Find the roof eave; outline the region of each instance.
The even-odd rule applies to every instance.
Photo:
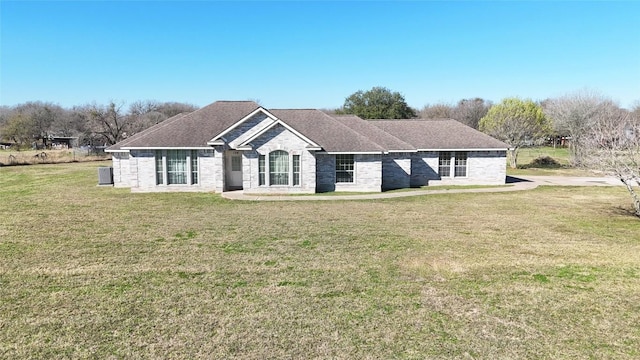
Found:
[[[505,151],[509,149],[507,148],[421,148],[417,149],[418,152],[431,151],[498,151],[503,150]]]
[[[405,152],[414,153],[419,151],[416,149],[405,149],[403,150],[387,150],[386,153],[407,153]]]
[[[129,152],[129,150],[121,149],[105,149],[105,152],[108,153],[112,153],[125,152]]]
[[[121,149],[128,151],[133,150],[192,150],[196,149],[201,150],[208,150],[212,148],[209,146],[145,146],[143,147],[125,147]]]
[[[328,154],[332,155],[345,154],[384,154],[384,151],[324,151],[320,153],[323,154]]]

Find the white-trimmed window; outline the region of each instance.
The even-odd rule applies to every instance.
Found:
[[[455,161],[454,176],[457,177],[466,177],[467,175],[467,152],[456,152],[455,155]]]
[[[301,156],[298,154],[290,154],[286,151],[282,150],[274,150],[266,155],[262,154],[258,154],[258,186],[300,186],[301,180]]]
[[[292,161],[293,181],[293,185],[296,186],[300,185],[300,155],[292,155]]]
[[[164,160],[163,151],[161,150],[156,150],[155,153],[156,175],[156,183],[157,185],[161,185],[165,183],[164,178],[165,177],[164,172]]]
[[[155,152],[156,180],[156,185],[185,185],[189,184],[194,185],[198,184],[199,179],[198,158],[198,150],[158,150]]]
[[[467,177],[467,162],[468,152],[452,152],[446,151],[439,153],[439,168],[438,168],[440,177]]]
[[[438,172],[441,177],[450,177],[451,171],[451,152],[440,152],[439,155],[439,172]]]
[[[258,166],[259,178],[259,185],[261,186],[266,184],[265,175],[265,155],[259,155],[259,162]]]
[[[336,183],[354,183],[354,154],[335,154],[335,169]]]
[[[287,152],[282,150],[277,150],[269,153],[269,173],[270,185],[289,185],[289,156]]]

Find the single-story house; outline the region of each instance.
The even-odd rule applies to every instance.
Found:
[[[335,191],[379,192],[383,190],[445,184],[484,185],[504,184],[506,177],[506,144],[452,119],[428,120],[365,120],[353,115],[343,116],[333,115],[314,109],[267,109],[251,101],[217,101],[196,111],[177,115],[109,147],[106,151],[112,153],[114,187],[129,187],[134,191],[222,191],[242,190],[246,193],[309,193]]]

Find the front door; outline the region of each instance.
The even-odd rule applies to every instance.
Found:
[[[226,178],[226,186],[227,190],[237,190],[242,189],[242,153],[239,151],[230,151],[232,150],[226,152],[226,164],[225,168]]]

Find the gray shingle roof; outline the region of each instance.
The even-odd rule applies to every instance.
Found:
[[[334,116],[335,119],[360,134],[365,136],[379,145],[387,151],[410,151],[415,150],[414,146],[381,129],[370,122],[354,115],[346,115],[344,116]]]
[[[385,148],[366,136],[355,131],[334,118],[321,111],[313,109],[305,109],[301,110],[291,109],[275,109],[269,111],[274,115],[287,124],[322,147],[326,152],[384,152]]]
[[[122,150],[122,147],[126,147],[131,146],[128,144],[134,144],[144,140],[145,137],[149,136],[155,132],[160,130],[160,131],[172,122],[178,120],[188,113],[180,113],[176,115],[148,128],[141,132],[135,134],[107,148],[107,150],[114,151]]]
[[[207,147],[207,142],[221,132],[259,107],[257,103],[250,101],[218,101],[200,109],[182,116],[168,119],[152,127],[110,147],[106,150],[119,150],[128,147],[150,148],[159,147]]]
[[[374,152],[451,149],[507,149],[508,145],[454,120],[449,119],[429,120],[416,119],[408,120],[364,120],[356,116],[333,116],[314,109],[276,109],[268,111],[282,121],[329,152]],[[189,114],[179,114],[108,148],[109,152],[132,148],[184,148],[207,147],[207,142],[261,106],[251,101],[218,101]]]
[[[508,145],[492,137],[452,119],[412,119],[410,120],[370,120],[371,124],[394,136],[399,138],[415,147],[417,149],[432,150],[475,149],[508,149]]]

